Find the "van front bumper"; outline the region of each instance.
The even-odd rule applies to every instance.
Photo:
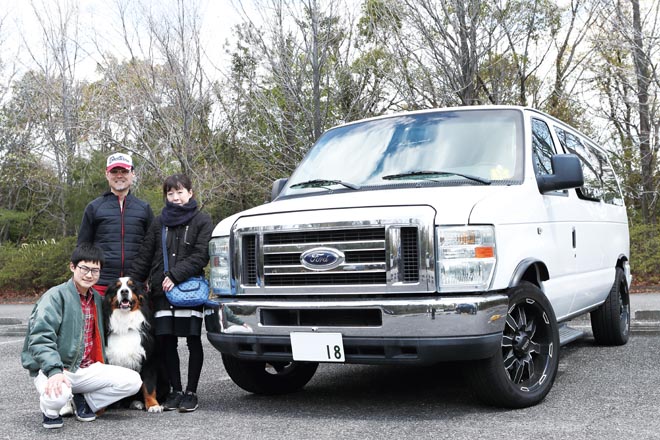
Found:
[[[224,298],[220,301],[222,308],[207,308],[205,319],[208,340],[218,350],[242,359],[266,361],[293,361],[290,334],[294,332],[324,332],[341,333],[347,363],[373,364],[427,364],[442,361],[478,359],[490,357],[501,347],[501,341],[508,305],[508,296],[501,294],[490,294],[406,299],[397,298],[359,299],[270,300]]]

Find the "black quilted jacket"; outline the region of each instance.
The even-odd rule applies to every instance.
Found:
[[[118,197],[109,191],[88,204],[84,212],[83,218],[78,236],[78,244],[85,242],[93,243],[103,249],[105,261],[98,284],[107,285],[120,276],[126,276],[129,268],[137,254],[143,238],[147,232],[154,216],[149,204],[135,197],[130,192],[125,198],[123,210],[120,209]]]
[[[193,276],[204,275],[204,269],[209,261],[209,255],[208,244],[211,237],[213,226],[210,215],[199,211],[187,224],[174,227],[166,228],[166,239],[169,258],[168,262],[170,279],[176,284],[180,283]],[[162,288],[162,282],[165,276],[161,236],[162,226],[160,214],[151,225],[139,251],[139,255],[133,262],[129,275],[142,282],[150,278],[150,288],[152,297],[163,295]]]

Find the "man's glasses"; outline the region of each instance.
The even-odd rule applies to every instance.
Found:
[[[86,266],[82,265],[78,265],[77,268],[81,270],[84,276],[90,273],[94,276],[98,276],[100,273],[100,269],[98,268],[90,268]]]
[[[112,174],[117,174],[119,173],[125,175],[130,173],[131,171],[131,170],[123,168],[117,167],[116,168],[112,168],[109,172]]]

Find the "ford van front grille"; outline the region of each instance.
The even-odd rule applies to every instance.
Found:
[[[257,265],[256,256],[257,250],[256,246],[257,242],[256,240],[257,236],[252,234],[243,236],[243,259],[242,257],[243,278],[246,284],[257,284]]]
[[[289,233],[274,233],[264,235],[264,244],[268,245],[287,244],[312,243],[344,242],[359,241],[384,240],[385,236],[384,228],[378,228],[374,229],[340,230],[318,231],[312,231]]]
[[[237,294],[280,294],[284,295],[336,293],[388,293],[430,291],[434,289],[433,224],[411,216],[404,220],[382,219],[366,222],[352,221],[279,225],[257,227],[237,227],[234,231],[234,269],[236,290]]]
[[[417,228],[405,227],[407,228],[401,228],[401,247],[402,257],[403,279],[404,282],[417,282],[419,279],[419,260],[418,233]]]
[[[341,273],[331,274],[314,274],[292,275],[266,275],[265,280],[265,286],[310,286],[333,285],[339,285],[386,284],[386,276],[383,271],[382,273],[357,273],[345,274]]]

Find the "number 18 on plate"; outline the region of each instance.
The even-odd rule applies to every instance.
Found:
[[[299,332],[290,333],[293,359],[299,361],[334,362],[345,362],[343,342],[341,333],[321,333]]]

